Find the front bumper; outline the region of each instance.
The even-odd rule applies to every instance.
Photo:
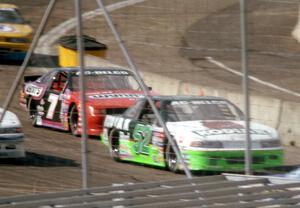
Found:
[[[87,115],[87,134],[91,136],[95,136],[100,137],[103,131],[103,121],[104,117],[103,115],[97,116],[92,116],[88,114]],[[81,117],[79,120],[78,132],[77,132],[80,136],[82,133],[82,128]]]
[[[183,157],[187,164],[190,170],[198,170],[219,171],[223,171],[240,172],[244,171],[245,167],[245,162],[244,156],[245,152],[241,150],[231,151],[200,151],[182,150]],[[260,171],[267,168],[276,167],[283,165],[283,149],[277,149],[275,150],[252,150],[252,170],[256,171]]]

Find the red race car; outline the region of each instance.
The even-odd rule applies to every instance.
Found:
[[[33,126],[44,126],[69,131],[74,135],[81,135],[80,101],[79,82],[79,76],[80,72],[79,68],[56,68],[41,76],[24,76],[25,82],[20,97],[20,103],[29,113],[32,120]],[[99,136],[103,129],[103,121],[106,114],[121,114],[129,107],[134,104],[137,99],[143,96],[143,92],[140,88],[138,83],[135,78],[133,72],[119,68],[111,68],[89,68],[85,69],[86,97],[87,131],[88,135]]]

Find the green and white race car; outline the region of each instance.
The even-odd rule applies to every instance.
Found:
[[[227,100],[221,98],[211,97],[185,96],[154,96],[153,99],[169,131],[177,145],[186,163],[190,170],[229,171],[244,171],[245,131],[243,113],[233,104]],[[112,157],[118,161],[130,161],[167,168],[175,172],[183,168],[182,167],[164,133],[163,128],[159,125],[155,116],[147,100],[143,97],[121,115],[110,115],[106,116],[104,124],[104,130],[101,141],[109,147]],[[250,128],[252,148],[253,170],[259,170],[282,165],[283,161],[283,151],[277,131],[270,127],[260,124],[254,122],[250,122]]]

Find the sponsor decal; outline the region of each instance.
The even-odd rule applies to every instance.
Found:
[[[162,133],[157,132],[153,132],[152,143],[154,146],[163,147],[164,145],[164,139],[160,134]]]
[[[0,25],[0,31],[3,32],[11,32],[15,31],[14,27],[6,25]]]
[[[122,93],[118,93],[116,94],[104,94],[90,95],[89,98],[92,99],[105,99],[110,98],[108,99],[115,98],[135,98],[133,99],[139,98],[143,98],[144,96],[140,94],[136,94]]]
[[[193,133],[194,133],[201,136],[211,136],[218,135],[235,134],[245,134],[246,132],[246,130],[244,129],[236,128],[228,129],[230,128],[226,128],[224,129],[217,129],[201,130],[193,131]],[[265,135],[269,135],[269,133],[267,131],[259,129],[251,129],[250,132],[250,134]]]
[[[26,85],[25,88],[25,92],[29,95],[35,96],[37,97],[41,95],[42,91],[43,88],[39,87],[35,85],[29,84],[30,85]]]
[[[88,70],[83,73],[86,75],[129,75],[129,72],[124,70],[98,70],[100,71],[92,70]],[[80,71],[79,71],[74,74],[78,75],[80,74]]]
[[[240,124],[232,122],[216,121],[210,122],[204,121],[202,122],[204,127],[206,127],[210,129],[233,129],[237,128],[240,129],[245,128]]]
[[[152,159],[154,163],[159,164],[164,164],[164,157],[161,155],[164,155],[160,152],[158,152],[154,155],[152,155]]]

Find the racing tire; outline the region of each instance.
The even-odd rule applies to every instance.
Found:
[[[70,110],[69,115],[69,125],[71,134],[75,136],[79,136],[78,131],[79,116],[78,111],[76,105],[73,105]]]
[[[166,166],[168,170],[172,171],[170,172],[178,173],[179,171],[179,162],[176,154],[172,147],[173,146],[169,143],[168,142],[165,152],[166,162]]]
[[[118,133],[117,129],[112,129],[109,135],[109,139],[110,149],[111,156],[114,160],[119,162],[121,161],[120,157],[120,153],[119,146],[120,146],[119,139],[119,131]]]
[[[38,126],[37,123],[37,105],[36,101],[31,98],[33,97],[30,97],[28,103],[28,107],[30,119],[32,120],[32,126],[36,127]]]

